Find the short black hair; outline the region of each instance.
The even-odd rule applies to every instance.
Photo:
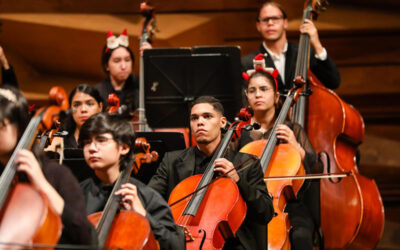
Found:
[[[281,11],[283,19],[287,19],[288,18],[287,14],[282,5],[274,1],[267,1],[265,2],[261,5],[260,6],[258,10],[257,22],[261,21],[259,19],[259,17],[260,13],[263,8],[269,5],[275,6],[276,7]]]
[[[125,167],[129,162],[132,156],[134,147],[134,143],[136,138],[134,129],[132,125],[128,120],[124,119],[117,115],[102,112],[94,115],[87,119],[80,129],[79,137],[78,142],[80,147],[83,147],[83,141],[90,139],[91,136],[106,133],[111,133],[115,141],[120,145],[127,144],[130,148],[129,153],[120,159],[120,166]]]
[[[19,90],[13,87],[4,84],[0,88],[4,94],[0,94],[0,123],[4,123],[5,118],[12,124],[14,124],[17,126],[18,134],[18,139],[21,137],[30,119],[28,109],[28,103],[26,99]]]
[[[103,70],[106,74],[109,74],[107,68],[109,60],[114,50],[119,49],[117,48],[122,47],[124,48],[129,52],[132,62],[132,67],[134,64],[134,55],[132,51],[129,47],[121,46],[121,45],[113,49],[109,49],[106,44],[102,51],[101,61],[101,65]]]
[[[224,114],[224,108],[220,100],[212,96],[200,96],[192,102],[190,106],[190,110],[192,110],[193,106],[203,103],[207,103],[213,106],[214,110],[215,110],[223,116]]]
[[[75,94],[80,92],[83,93],[87,94],[95,99],[100,106],[100,103],[104,104],[103,105],[103,109],[105,106],[105,101],[100,95],[99,91],[94,87],[90,85],[86,84],[80,84],[72,90],[68,98],[70,107],[71,107],[73,96],[74,98]],[[67,117],[65,119],[62,126],[62,130],[68,131],[68,132],[72,134],[74,133],[76,128],[76,124],[72,116],[72,113],[69,113]]]

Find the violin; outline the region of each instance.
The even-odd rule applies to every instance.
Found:
[[[46,146],[50,144],[54,136],[57,136],[57,133],[60,126],[60,121],[62,112],[68,110],[69,106],[68,97],[64,88],[59,86],[53,86],[49,92],[49,100],[50,106],[45,109],[51,110],[52,116],[47,118],[47,119],[42,121],[42,128],[40,134],[40,139],[38,144],[39,150],[43,150]],[[36,112],[39,112],[45,108],[44,106]]]
[[[247,209],[246,204],[240,194],[236,184],[231,178],[219,178],[213,181],[214,171],[214,161],[224,155],[239,122],[235,122],[230,127],[222,139],[205,171],[203,175],[195,175],[187,178],[180,182],[173,190],[170,195],[168,203],[170,204],[171,209],[175,222],[182,227],[185,233],[186,245],[186,249],[222,249],[226,238],[233,237],[245,218]],[[222,195],[225,199],[220,199]]]
[[[333,173],[338,174],[346,174],[346,178],[325,178],[320,180],[321,226],[325,248],[330,249],[356,248],[365,249],[371,249],[376,246],[383,232],[384,220],[384,210],[381,197],[375,182],[359,174],[355,159],[357,147],[363,140],[365,126],[361,115],[350,105],[341,100],[333,91],[326,89],[308,68],[309,44],[309,38],[307,34],[301,34],[296,66],[296,76],[306,82],[302,97],[300,97],[294,112],[294,120],[305,127],[309,138],[324,165],[324,173],[328,176]],[[325,1],[313,1],[307,0],[303,19],[312,17],[316,13],[315,9]]]
[[[27,149],[31,147],[41,126],[44,124],[50,125],[50,121],[55,114],[59,110],[51,108],[45,109],[41,109],[30,121],[9,160],[0,178],[0,208],[1,212],[0,221],[0,242],[9,242],[26,245],[35,244],[41,244],[56,245],[61,234],[62,226],[61,220],[59,216],[50,205],[46,196],[31,185],[26,183],[21,183],[16,180],[17,166],[15,161],[18,153],[21,149]]]
[[[278,141],[276,134],[277,127],[285,121],[292,105],[298,96],[298,86],[291,90],[288,95],[276,120],[267,140],[259,140],[249,143],[242,148],[240,152],[256,155],[260,158],[260,162],[265,178],[276,176],[293,176],[305,174],[304,166],[303,166],[300,154],[295,147],[290,144],[281,144],[277,145]],[[288,200],[295,199],[305,180],[284,179],[277,181],[265,181],[269,192],[272,194],[275,215],[268,224],[268,249],[290,249],[290,243],[288,235],[290,228],[287,214],[284,210]]]

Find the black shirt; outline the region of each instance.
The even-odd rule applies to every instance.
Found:
[[[58,244],[96,245],[97,241],[96,233],[93,226],[87,219],[85,208],[84,198],[80,189],[79,184],[69,169],[52,161],[48,161],[42,165],[43,173],[47,180],[54,188],[64,200],[64,207],[61,216],[63,227],[62,234]],[[27,181],[27,177],[22,172],[20,180],[24,180]]]
[[[137,186],[138,194],[143,206],[146,210],[146,217],[149,221],[154,235],[160,245],[161,249],[184,249],[185,244],[183,233],[174,222],[169,206],[158,193],[138,180],[131,177],[130,182],[131,183]],[[100,181],[97,177],[87,179],[81,183],[81,188],[85,196],[87,214],[91,214],[97,212],[102,211],[110,195],[114,185],[106,185]]]

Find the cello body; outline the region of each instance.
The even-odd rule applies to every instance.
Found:
[[[304,182],[304,180],[289,180],[271,181],[266,181],[267,188],[273,199],[273,206],[276,214],[268,224],[268,249],[290,249],[289,233],[290,227],[288,216],[284,211],[287,201],[296,197],[297,194]],[[304,175],[305,171],[301,161],[301,157],[297,150],[290,144],[280,144],[275,147],[266,171],[263,177],[282,176],[289,176]],[[256,155],[260,158],[267,142],[266,140],[258,140],[247,144],[239,151],[241,152]]]
[[[329,249],[346,248],[356,248],[371,249],[375,247],[383,233],[384,219],[384,211],[381,197],[375,182],[359,174],[355,159],[357,146],[363,141],[364,133],[364,123],[360,114],[350,105],[344,102],[332,91],[325,88],[309,71],[308,76],[312,93],[309,97],[306,124],[308,136],[317,153],[326,157],[324,173],[336,173],[351,172],[351,176],[341,179],[322,179],[320,184],[321,214],[321,226],[324,237],[325,248]]]
[[[240,194],[236,183],[229,178],[220,178],[208,186],[202,202],[195,216],[185,215],[184,211],[190,201],[190,196],[183,201],[174,205],[171,209],[175,222],[183,227],[185,231],[190,232],[192,239],[187,241],[186,245],[186,249],[201,249],[201,244],[204,249],[222,249],[225,242],[225,238],[233,237],[244,220],[246,213],[246,204]],[[185,179],[177,185],[171,193],[168,204],[170,204],[194,192],[200,182],[202,175],[195,175]],[[204,237],[204,245],[202,242]]]
[[[0,223],[0,242],[6,242],[10,244],[12,248],[17,247],[12,244],[41,244],[56,245],[61,234],[61,229],[62,227],[60,218],[56,212],[50,206],[46,197],[40,192],[28,184],[22,183],[18,183],[11,190],[4,206],[1,212]],[[35,247],[35,249],[47,249],[45,248]]]
[[[145,217],[137,213],[129,211],[119,211],[115,216],[112,223],[111,227],[108,233],[106,243],[105,241],[105,246],[111,248],[138,250],[146,249],[150,250],[159,249],[158,243],[155,239],[148,221]],[[102,211],[88,216],[89,221],[96,227],[102,215]]]

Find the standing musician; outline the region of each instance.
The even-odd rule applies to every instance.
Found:
[[[261,129],[242,132],[238,140],[232,146],[239,149],[251,141],[262,139],[267,139],[272,128],[279,113],[279,99],[280,95],[277,89],[277,79],[263,67],[259,67],[249,75],[246,93],[249,106],[253,112],[252,123],[258,123]],[[313,242],[314,222],[310,211],[307,205],[302,201],[308,184],[304,184],[298,195],[296,200],[289,201],[285,211],[288,212],[291,226],[290,234],[290,238],[292,249],[313,249]],[[317,163],[317,156],[304,130],[300,125],[288,121],[283,124],[279,125],[276,130],[277,138],[282,143],[287,143],[291,144],[297,149],[300,154],[306,173],[317,173],[322,172]]]
[[[204,173],[207,166],[221,141],[221,129],[224,128],[227,122],[223,114],[224,110],[222,105],[218,99],[210,96],[202,96],[194,101],[191,108],[190,119],[191,130],[195,138],[197,145],[183,150],[166,153],[156,173],[149,182],[149,186],[153,188],[157,191],[167,200],[174,187],[183,180],[193,175]],[[266,249],[267,222],[272,218],[273,212],[272,201],[265,184],[263,181],[263,175],[259,164],[254,164],[243,171],[232,170],[235,164],[239,164],[249,157],[248,155],[231,151],[227,151],[226,158],[220,158],[215,160],[215,167],[214,171],[224,174],[231,170],[228,174],[228,177],[235,181],[243,198],[247,205],[247,213],[243,223],[236,233],[236,237],[229,239],[225,242],[224,249]]]
[[[293,83],[295,71],[298,45],[288,42],[286,31],[288,27],[288,18],[282,6],[274,1],[268,1],[263,4],[259,10],[259,15],[257,19],[256,26],[263,39],[262,43],[258,50],[242,58],[242,65],[245,71],[253,68],[253,58],[261,52],[264,56],[267,66],[278,69],[279,73],[278,82],[278,90],[285,93],[293,87]],[[334,63],[328,55],[325,49],[320,42],[317,29],[312,21],[307,19],[300,27],[300,32],[309,34],[310,38],[310,42],[312,47],[310,59],[310,69],[316,76],[327,88],[334,89],[339,87],[340,83],[340,75]]]
[[[66,131],[69,133],[64,137],[54,137],[54,138],[50,146],[46,150],[56,151],[56,146],[62,142],[65,148],[79,148],[77,143],[79,136],[79,132],[82,125],[87,119],[93,115],[102,111],[103,110],[104,102],[99,93],[97,89],[87,84],[80,84],[72,90],[69,96],[70,111],[66,119],[61,126],[60,131]]]
[[[128,121],[119,119],[114,115],[103,113],[99,113],[89,118],[82,126],[79,138],[79,143],[83,148],[85,161],[95,171],[95,177],[87,179],[81,183],[81,188],[84,194],[86,201],[86,209],[88,214],[102,211],[111,193],[113,187],[120,174],[120,169],[130,162],[135,135],[132,125]],[[184,249],[184,237],[183,233],[174,222],[168,205],[159,194],[135,178],[131,178],[129,183],[123,184],[121,189],[114,194],[122,196],[122,205],[124,209],[136,212],[146,217],[149,221],[153,232],[160,245],[161,249]]]
[[[129,114],[138,107],[139,93],[138,77],[132,74],[132,70],[134,62],[134,55],[132,51],[129,47],[129,41],[126,29],[117,37],[109,31],[107,37],[107,42],[103,49],[102,53],[101,62],[103,70],[108,76],[108,77],[97,85],[96,86],[103,100],[107,100],[109,94],[114,93],[118,96],[121,102],[121,105],[127,105]],[[145,41],[140,49],[140,54],[145,49],[151,49],[151,44]]]
[[[40,157],[38,158],[29,150],[23,149],[18,152],[16,160],[20,174],[19,180],[29,182],[36,188],[46,195],[50,204],[62,219],[63,229],[61,238],[59,243],[90,245],[97,242],[94,229],[86,217],[84,198],[81,192],[77,181],[70,171],[66,167],[58,165],[56,162],[46,161]],[[11,87],[0,87],[0,138],[0,163],[2,172],[11,156],[17,143],[24,131],[29,120],[27,100],[19,91]]]

